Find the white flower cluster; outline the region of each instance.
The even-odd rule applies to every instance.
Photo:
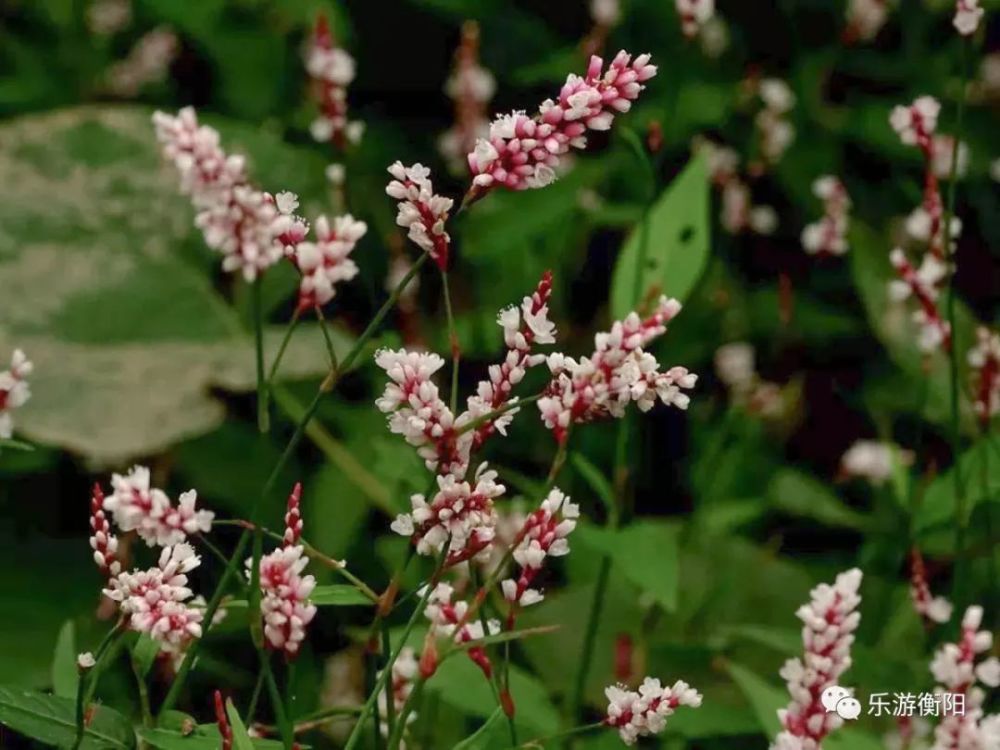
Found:
[[[919,268],[914,268],[901,248],[895,248],[890,255],[890,260],[900,278],[889,281],[889,298],[897,303],[912,297],[919,303],[911,316],[919,328],[918,345],[923,352],[931,352],[940,346],[949,347],[951,335],[949,322],[942,318],[938,309],[939,286],[947,273],[947,266],[932,253],[925,254]]]
[[[858,440],[850,446],[841,459],[841,469],[844,475],[863,479],[875,486],[880,486],[890,479],[897,461],[905,464],[912,462],[913,454],[902,450],[896,445],[889,442],[870,440]]]
[[[857,568],[837,575],[834,585],[822,584],[812,590],[810,602],[799,609],[797,615],[804,624],[802,631],[805,656],[788,660],[780,671],[791,697],[790,706],[777,712],[783,728],[771,746],[772,750],[818,750],[827,734],[841,726],[842,721],[836,714],[827,712],[820,698],[826,688],[834,684],[851,665],[851,647],[861,618],[857,609],[861,601],[859,590],[863,574]]]
[[[957,31],[964,36],[971,36],[976,32],[983,17],[985,12],[984,8],[980,7],[979,0],[956,0],[956,9],[953,23]]]
[[[634,402],[644,412],[652,408],[658,398],[665,404],[686,409],[690,398],[681,390],[694,388],[698,376],[681,367],[674,367],[662,373],[654,356],[642,348],[667,331],[664,325],[679,313],[681,306],[677,300],[661,297],[653,315],[644,321],[634,311],[623,321],[616,321],[610,331],[595,335],[595,352],[589,357],[577,360],[560,353],[549,355],[547,362],[553,378],[538,404],[545,425],[553,431],[559,441],[564,440],[570,425],[610,416],[620,419],[629,403]]]
[[[175,655],[181,653],[190,641],[201,636],[203,613],[202,609],[184,604],[193,596],[186,575],[200,564],[200,559],[189,544],[182,543],[162,549],[157,566],[146,570],[136,570],[120,573],[110,580],[104,592],[110,599],[119,602],[122,614],[128,617],[129,628],[138,632],[147,634],[159,643],[162,650]]]
[[[541,504],[540,508],[528,516],[517,536],[517,543],[513,550],[513,558],[521,568],[520,577],[504,579],[501,583],[502,592],[508,601],[521,606],[529,606],[543,600],[543,594],[530,586],[548,556],[557,557],[567,555],[570,550],[567,539],[576,526],[580,514],[579,507],[557,488],[553,488]]]
[[[396,224],[408,230],[408,238],[430,255],[433,260],[443,269],[447,266],[450,238],[445,228],[449,212],[453,205],[453,200],[434,193],[429,169],[418,163],[408,167],[397,161],[387,169],[394,179],[386,187],[386,194],[399,201]]]
[[[30,388],[27,379],[34,367],[21,349],[14,349],[9,369],[0,372],[0,439],[9,439],[13,433],[13,423],[12,412],[26,403],[31,395]]]
[[[289,659],[298,653],[305,636],[305,628],[313,619],[317,610],[309,598],[316,585],[315,577],[301,574],[309,562],[301,545],[278,548],[260,559],[261,614],[264,622],[264,634],[271,649],[284,651]],[[252,557],[247,562],[249,579]]]
[[[817,222],[807,225],[802,233],[801,240],[804,248],[809,255],[843,255],[848,251],[847,234],[849,226],[851,200],[844,185],[838,177],[825,175],[816,180],[813,185],[813,193],[824,203],[824,216]]]
[[[175,117],[159,111],[152,116],[164,157],[174,163],[180,175],[181,191],[189,195],[198,212],[195,223],[202,230],[206,244],[223,256],[223,269],[228,272],[240,271],[248,281],[253,281],[259,274],[282,258],[287,248],[304,237],[307,228],[302,220],[292,215],[294,201],[284,200],[279,205],[273,196],[256,188],[249,182],[244,157],[237,155],[229,155],[221,148],[219,133],[213,128],[199,124],[194,109],[186,106]]]
[[[920,145],[926,142],[929,146],[930,138],[936,129],[941,106],[937,100],[930,96],[920,96],[910,106],[900,105],[895,106],[890,115],[890,123],[905,145]]]
[[[290,247],[292,256],[301,274],[299,293],[299,310],[318,305],[322,306],[332,300],[336,293],[335,284],[353,279],[360,270],[350,256],[357,243],[367,232],[367,225],[348,214],[334,219],[332,227],[325,216],[319,216],[313,228],[316,236],[315,241],[302,241]]]
[[[135,531],[149,545],[172,546],[184,541],[190,534],[210,532],[214,514],[210,511],[196,509],[197,494],[195,490],[189,490],[180,496],[178,505],[174,506],[164,491],[150,486],[150,471],[147,467],[135,466],[125,475],[116,474],[112,476],[112,493],[105,498],[103,508],[112,513],[116,525],[123,531]]]
[[[990,651],[993,644],[993,634],[987,630],[981,630],[983,607],[971,606],[965,612],[961,625],[961,636],[958,643],[945,643],[935,654],[930,666],[931,673],[939,684],[938,692],[962,693],[966,696],[965,712],[946,714],[935,730],[935,740],[932,750],[988,750],[1000,747],[1000,714],[984,715],[983,707],[985,692],[978,683],[994,689],[1000,685],[1000,660],[991,656],[976,663],[977,657]]]
[[[424,612],[430,623],[429,635],[433,637],[449,639],[458,644],[479,640],[489,635],[495,635],[501,631],[501,623],[495,619],[487,620],[485,629],[480,618],[470,615],[469,604],[464,600],[453,603],[454,587],[444,582],[437,584],[430,594]],[[492,673],[490,661],[484,649],[480,647],[470,647],[467,652],[471,660],[479,666],[488,678]]]
[[[989,421],[1000,412],[1000,335],[983,326],[977,328],[976,343],[967,354],[967,360],[973,371],[974,379],[974,395],[973,404],[976,415],[984,425],[988,425]]]
[[[704,27],[715,14],[715,0],[675,0],[677,12],[681,21],[681,28],[684,35],[690,39],[698,35],[699,31]]]
[[[411,496],[412,509],[410,513],[399,515],[391,525],[392,530],[401,535],[413,538],[419,555],[437,555],[448,544],[448,565],[486,555],[493,540],[496,517],[492,501],[506,492],[504,485],[497,483],[497,472],[488,469],[484,462],[475,473],[474,484],[458,479],[453,474],[439,475],[436,479],[439,489],[430,502],[421,493]]]
[[[889,14],[889,0],[848,0],[846,13],[847,21],[847,33],[849,38],[867,41],[874,39],[885,24]]]
[[[662,686],[658,679],[646,677],[636,692],[617,685],[608,686],[604,691],[609,702],[604,723],[617,729],[623,742],[630,746],[636,744],[639,738],[658,734],[664,730],[668,718],[681,706],[696,708],[702,704],[702,695],[684,681],[679,680],[669,687]]]
[[[796,102],[795,96],[786,82],[775,78],[763,78],[758,85],[758,93],[765,107],[757,114],[755,121],[760,137],[761,152],[767,162],[773,164],[778,161],[795,139],[795,128],[788,119],[788,115],[794,107]]]

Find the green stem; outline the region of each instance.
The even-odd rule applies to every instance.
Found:
[[[408,719],[423,692],[426,681],[421,675],[416,681],[411,692],[404,705],[399,718],[396,723],[388,742],[387,750],[399,750]]]
[[[148,689],[146,682],[134,654],[130,654],[130,662],[132,670],[136,680],[143,726],[147,728],[151,728],[153,724],[153,718],[151,710]]]
[[[259,650],[261,668],[268,690],[275,717],[285,750],[291,750],[294,740],[294,734],[293,727],[284,708],[284,704],[271,667],[269,653],[264,649]]]
[[[267,386],[268,396],[278,374],[281,362],[294,332],[300,321],[300,311],[297,307],[291,320],[286,327],[285,332],[274,360],[269,371],[267,382]]]
[[[265,673],[262,667],[258,671],[258,675],[245,716],[246,718],[246,723],[248,727],[252,725],[255,718],[260,696],[262,691],[265,679]]]
[[[85,725],[85,709],[96,687],[100,671],[103,666],[103,660],[118,637],[124,633],[125,620],[121,619],[103,638],[94,656],[95,664],[87,671],[80,675],[77,692],[76,705],[76,716],[77,732],[72,750],[78,749],[84,737]]]
[[[258,428],[261,433],[268,433],[270,424],[268,409],[268,388],[265,376],[263,334],[264,327],[261,294],[261,279],[259,278],[251,284],[251,292],[254,324],[257,388],[257,414]]]
[[[458,376],[461,352],[453,313],[448,274],[447,270],[441,269],[442,286],[446,312],[450,346],[452,358],[452,365],[450,399],[449,403],[452,414],[456,414],[458,393]]]
[[[315,309],[324,341],[331,369],[337,370],[338,365],[338,360],[333,343],[328,328],[326,319],[321,308],[317,305]]]

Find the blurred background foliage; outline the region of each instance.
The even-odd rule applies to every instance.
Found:
[[[615,676],[683,677],[705,693],[704,707],[672,718],[664,748],[764,747],[786,697],[776,670],[801,647],[794,613],[812,586],[855,564],[866,571],[862,625],[849,682],[861,692],[930,689],[929,650],[955,627],[925,631],[909,604],[906,558],[912,544],[925,551],[936,591],[984,605],[994,626],[998,612],[1000,453],[965,417],[961,454],[971,503],[970,533],[957,551],[946,359],[919,355],[912,326],[887,303],[888,255],[904,217],[919,200],[923,165],[887,125],[890,107],[927,93],[944,99],[941,130],[952,134],[963,59],[946,2],[900,1],[874,42],[843,44],[844,3],[833,0],[718,1],[729,45],[715,57],[681,36],[672,1],[626,0],[606,50],[650,51],[661,71],[621,129],[596,136],[570,172],[544,191],[492,195],[454,220],[454,284],[466,393],[500,351],[496,311],[528,294],[546,268],[556,272],[552,308],[564,352],[587,353],[592,335],[635,304],[621,278],[635,262],[636,226],[648,208],[652,265],[643,272],[687,304],[656,352],[661,362],[684,365],[703,375],[687,414],[664,409],[628,422],[628,524],[618,531],[604,527],[618,426],[594,425],[576,433],[562,484],[590,518],[573,540],[574,554],[549,576],[547,602],[524,616],[525,625],[561,624],[560,632],[517,645],[512,683],[527,737],[556,730],[603,557],[613,562],[585,698],[596,711]],[[349,208],[373,228],[354,254],[363,272],[334,302],[338,346],[347,346],[384,298],[390,246],[401,247],[383,169],[394,160],[431,164],[439,191],[460,196],[468,177],[448,175],[435,144],[453,116],[443,89],[463,20],[480,22],[482,63],[498,78],[493,111],[532,107],[586,63],[579,44],[592,24],[584,2],[489,0],[133,0],[126,23],[109,33],[94,31],[93,4],[80,0],[4,0],[0,19],[0,354],[20,345],[37,363],[32,400],[18,415],[19,428],[36,450],[0,454],[0,684],[67,691],[67,658],[94,645],[107,625],[86,544],[88,485],[138,460],[152,465],[157,482],[175,492],[192,487],[219,517],[239,517],[259,490],[325,367],[319,331],[299,330],[277,395],[278,427],[262,438],[253,425],[254,370],[246,289],[221,274],[192,224],[192,210],[159,160],[149,119],[152,109],[195,105],[232,151],[248,153],[254,178],[266,189],[297,191],[306,217],[332,210],[324,168],[333,159],[346,163]],[[406,544],[387,532],[387,520],[425,485],[424,468],[371,405],[382,379],[367,357],[328,402],[279,486],[302,479],[308,539],[369,581],[383,586]],[[753,126],[740,83],[752,70],[787,80],[798,100],[790,115],[799,137],[775,169],[754,181],[753,192],[778,209],[778,230],[770,236],[721,232],[704,162],[689,161],[691,137],[704,132],[746,153]],[[998,156],[996,99],[971,106],[963,134],[972,154],[956,208],[964,224],[957,257],[961,300],[958,351],[968,350],[974,319],[995,325],[1000,284],[1000,205],[988,165]],[[320,10],[359,65],[348,101],[367,129],[359,147],[342,157],[308,138],[313,110],[302,65],[303,44]],[[323,608],[292,678],[297,716],[307,715],[352,681],[369,612],[359,607]],[[430,747],[449,747],[493,712],[493,695],[469,663],[455,659],[431,682],[416,735]],[[244,629],[233,614],[211,637],[182,708],[207,721],[211,688],[223,687],[244,702],[255,677]],[[529,408],[487,455],[513,493],[533,503],[555,446]],[[844,259],[812,259],[800,248],[799,233],[821,211],[810,185],[823,172],[841,175],[854,201],[851,250]],[[761,377],[780,386],[781,409],[768,416],[731,400],[711,369],[716,348],[737,340],[754,344]],[[916,456],[877,488],[839,476],[840,457],[859,438],[893,439]],[[130,90],[108,72],[154,29],[170,29],[178,45],[166,76]],[[432,350],[448,350],[438,278],[430,272],[421,280],[414,337]],[[282,268],[266,277],[265,301],[277,337],[293,309],[294,272]],[[100,698],[123,715],[137,711],[124,660],[103,679]],[[871,720],[824,743],[829,750],[877,747],[883,727]],[[663,131],[652,182],[636,152],[653,122]],[[971,71],[998,40],[992,23],[966,63]],[[378,336],[377,347],[401,343],[398,319]],[[611,733],[579,743],[587,749],[619,746]],[[215,571],[205,565],[195,588],[208,590]],[[279,524],[282,500],[275,495],[268,521]],[[316,733],[308,739],[317,748],[335,741]],[[153,699],[165,690],[154,666]]]

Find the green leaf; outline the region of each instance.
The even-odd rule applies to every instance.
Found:
[[[199,725],[195,731],[186,735],[178,731],[167,729],[138,729],[138,735],[147,745],[164,750],[219,750],[221,739],[216,725]],[[252,747],[258,750],[280,750],[283,746],[279,741],[259,739],[253,738]]]
[[[41,742],[60,748],[71,748],[76,739],[75,703],[71,699],[0,685],[0,723],[14,731]],[[94,705],[90,724],[85,728],[82,749],[89,750],[128,749],[134,746],[134,733],[127,719],[107,706]]]
[[[981,502],[997,501],[1000,494],[1000,445],[990,435],[981,439],[962,454],[959,460],[961,475],[965,490],[968,515]],[[953,524],[956,514],[955,467],[953,466],[934,478],[924,493],[916,518],[916,529],[920,532],[942,525]]]
[[[678,527],[671,523],[649,520],[639,520],[622,529],[616,530],[585,526],[579,527],[575,533],[584,544],[609,556],[617,569],[634,585],[651,596],[667,611],[673,611],[677,605],[678,577],[679,572]]]
[[[789,656],[798,653],[802,650],[802,638],[801,633],[797,631],[773,627],[748,624],[726,627],[723,632],[731,636],[742,638],[760,644]]]
[[[452,750],[487,750],[491,741],[494,737],[494,730],[502,724],[504,717],[503,710],[498,706],[482,726],[472,735],[454,746]]]
[[[316,606],[350,606],[361,605],[370,606],[374,603],[361,592],[351,585],[335,584],[331,585],[316,586],[310,598]]]
[[[253,743],[241,718],[231,699],[226,699],[226,713],[230,723],[233,735],[234,747],[237,750],[253,750]]]
[[[768,737],[772,738],[782,729],[776,712],[788,703],[788,696],[784,690],[771,684],[752,671],[735,663],[729,662],[726,666],[727,671],[749,702]]]
[[[77,656],[75,632],[75,626],[73,620],[67,620],[63,625],[57,638],[52,665],[52,682],[53,690],[56,696],[68,698],[75,698],[79,681],[79,674],[77,666]]]
[[[778,471],[767,490],[772,505],[790,514],[801,517],[810,518],[828,526],[839,526],[859,530],[869,526],[867,518],[844,503],[823,483],[808,475],[794,469],[786,468]]]
[[[136,664],[139,674],[143,676],[147,675],[159,653],[160,649],[158,642],[152,639],[148,634],[141,633],[132,647],[132,654]]]
[[[615,504],[614,491],[611,484],[600,469],[592,463],[582,454],[575,452],[570,455],[570,462],[590,488],[598,497],[610,513]]]
[[[710,249],[709,194],[708,169],[703,159],[698,158],[691,161],[684,170],[658,198],[646,216],[646,247],[643,259],[643,225],[635,229],[626,241],[614,269],[611,291],[611,309],[615,318],[623,318],[652,292],[674,297],[682,301],[686,299],[707,267]],[[639,274],[638,298],[634,281]]]

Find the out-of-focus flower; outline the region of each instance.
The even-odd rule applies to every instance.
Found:
[[[434,193],[429,169],[418,163],[408,167],[397,161],[388,170],[394,179],[387,186],[386,193],[398,201],[397,225],[408,230],[408,237],[431,257],[442,270],[447,268],[449,256],[450,237],[446,230],[448,215],[453,205],[453,200]]]
[[[652,408],[657,399],[681,409],[687,409],[689,397],[681,391],[695,387],[698,376],[682,367],[673,367],[662,373],[654,356],[642,348],[666,332],[666,324],[679,313],[681,306],[677,300],[661,297],[654,314],[644,320],[634,311],[625,320],[616,322],[610,331],[595,335],[595,352],[589,357],[577,360],[560,353],[549,355],[547,362],[553,378],[538,404],[543,421],[561,443],[565,439],[571,424],[588,422],[599,418],[623,416],[627,405],[634,401],[642,412]]]
[[[402,649],[393,663],[390,684],[395,717],[400,717],[408,699],[412,693],[419,670],[419,665],[413,648],[407,646]],[[380,729],[383,734],[388,737],[390,728],[387,721],[389,715],[386,691],[380,691],[377,700],[379,714],[381,718]],[[417,719],[417,713],[412,710],[406,720],[408,725]]]
[[[952,173],[953,157],[955,153],[955,137],[945,134],[936,134],[932,139],[931,149],[932,153],[932,168],[938,179],[949,179]],[[957,146],[957,157],[955,175],[962,178],[967,173],[969,161],[969,146],[963,142],[959,142]]]
[[[509,578],[502,581],[501,586],[504,596],[513,606],[528,606],[540,602],[544,597],[540,591],[532,587],[533,581],[542,568],[547,557],[558,557],[569,553],[568,535],[575,529],[579,515],[579,507],[557,488],[553,488],[537,510],[527,516],[517,536],[512,555],[520,567],[518,578]],[[515,611],[512,607],[507,628],[512,626]]]
[[[474,149],[478,139],[488,136],[489,132],[488,105],[494,95],[496,88],[495,77],[479,63],[479,25],[473,21],[468,21],[463,24],[460,44],[456,52],[453,70],[445,85],[445,91],[454,104],[454,122],[451,128],[443,134],[439,141],[439,147],[448,164],[451,171],[457,174],[464,174],[468,167],[465,156]]]
[[[861,601],[859,590],[863,574],[856,568],[838,575],[833,585],[821,584],[812,590],[810,602],[799,609],[797,615],[803,623],[802,635],[805,655],[788,660],[779,673],[785,679],[792,700],[787,708],[777,711],[783,728],[771,746],[772,750],[817,750],[826,736],[843,724],[842,719],[834,712],[827,712],[821,701],[821,694],[829,687],[837,684],[840,677],[851,666],[851,648],[860,619],[857,609]]]
[[[722,383],[732,391],[745,392],[757,381],[754,346],[745,342],[733,342],[720,347],[716,350],[714,361],[716,373]]]
[[[114,521],[122,531],[135,531],[149,545],[172,546],[184,541],[189,534],[210,532],[214,512],[196,509],[197,493],[191,489],[180,496],[178,505],[174,506],[167,495],[161,489],[150,487],[150,472],[148,468],[136,465],[125,475],[113,474],[112,479],[112,493],[104,499],[103,508],[113,514]]]
[[[131,0],[94,0],[87,9],[86,20],[88,29],[94,34],[100,36],[110,36],[125,28],[132,21],[132,5]]]
[[[920,96],[910,105],[897,105],[892,111],[890,117],[890,124],[900,137],[903,143],[907,145],[916,145],[929,150],[931,138],[936,129],[941,107],[937,100],[929,96]]]
[[[740,173],[740,156],[733,148],[720,145],[702,136],[697,136],[692,139],[691,148],[693,154],[702,156],[706,159],[713,184],[720,190],[722,199],[721,224],[726,231],[734,235],[748,230],[763,235],[772,234],[778,225],[778,216],[773,207],[765,205],[753,205],[750,186],[745,182]]]
[[[730,43],[730,34],[729,27],[724,19],[717,15],[712,17],[702,25],[698,36],[702,52],[709,58],[716,59],[722,56],[729,47]]]
[[[620,21],[621,13],[620,0],[591,0],[589,8],[592,20],[597,24],[608,27],[614,26]]]
[[[934,597],[931,593],[927,578],[923,557],[918,547],[914,547],[911,551],[910,561],[911,563],[910,592],[915,611],[926,620],[936,623],[945,623],[951,619],[952,611],[952,603],[947,599],[940,596]]]
[[[699,31],[715,14],[715,0],[675,0],[677,10],[681,23],[681,29],[684,35],[690,39],[696,37]]]
[[[889,12],[889,0],[848,0],[846,15],[847,25],[845,32],[845,38],[850,42],[856,40],[869,41],[875,38],[886,22]]]
[[[446,583],[438,583],[428,597],[425,615],[431,624],[429,635],[436,638],[447,638],[458,644],[469,643],[500,632],[501,626],[497,620],[488,620],[485,630],[482,623],[477,617],[473,622],[469,614],[469,604],[464,601],[452,602],[454,591],[453,587]],[[468,657],[481,668],[488,680],[492,675],[492,665],[483,647],[472,647],[467,649]]]
[[[843,255],[848,251],[847,238],[851,200],[844,185],[836,176],[826,175],[817,179],[813,185],[813,192],[824,203],[824,216],[818,221],[807,226],[803,231],[801,239],[804,248],[809,255]]]
[[[795,128],[788,120],[788,114],[795,105],[795,96],[786,82],[775,78],[764,78],[759,81],[758,92],[765,107],[757,113],[755,121],[759,133],[761,153],[768,164],[774,164],[778,161],[795,139]]]
[[[950,325],[941,315],[937,305],[937,300],[939,295],[938,286],[947,273],[946,266],[931,253],[926,254],[919,269],[913,267],[901,248],[895,248],[890,255],[890,260],[900,279],[890,281],[889,294],[893,301],[900,302],[911,297],[919,303],[913,314],[913,320],[919,327],[918,345],[922,351],[930,353],[940,346],[946,350],[950,347],[951,334]]]
[[[477,471],[473,483],[459,480],[450,474],[437,477],[438,490],[429,503],[424,495],[416,494],[411,497],[412,512],[397,516],[391,527],[396,533],[412,538],[419,555],[437,555],[448,543],[448,556],[445,562],[448,566],[476,558],[483,554],[493,541],[496,518],[492,501],[505,493],[505,487],[497,482],[497,472],[488,469],[484,462]]]
[[[33,369],[33,365],[27,358],[23,351],[19,349],[14,349],[9,369],[0,372],[0,439],[9,439],[13,433],[13,421],[12,412],[23,405],[29,400],[31,393],[27,379]]]
[[[115,96],[127,98],[136,96],[147,85],[164,81],[168,74],[170,66],[177,55],[180,45],[176,34],[170,27],[162,26],[149,31],[140,38],[124,59],[117,62],[110,67],[105,76],[108,91]]]
[[[306,633],[305,629],[315,616],[317,610],[310,600],[310,596],[316,584],[314,576],[302,574],[309,561],[300,540],[302,523],[299,507],[302,486],[297,483],[289,497],[286,515],[286,525],[282,546],[260,559],[259,580],[262,596],[260,605],[264,626],[264,635],[270,648],[283,651],[287,659],[292,659],[298,654]],[[251,579],[252,557],[247,562],[247,578]]]
[[[103,509],[105,497],[99,485],[95,484],[92,489],[90,521],[91,534],[89,542],[93,552],[93,558],[100,571],[109,577],[116,576],[120,571],[120,564],[116,557],[118,546],[117,537],[113,534]]]
[[[892,475],[894,466],[898,463],[905,465],[913,461],[913,453],[903,450],[893,443],[870,440],[858,440],[845,452],[841,460],[841,470],[845,476],[861,478],[876,486],[882,486]]]
[[[185,604],[192,596],[186,575],[200,564],[200,559],[188,543],[180,543],[162,550],[157,565],[150,569],[122,572],[110,579],[104,593],[111,599],[119,603],[122,614],[128,617],[128,624],[131,629],[148,635],[160,644],[161,650],[174,655],[181,654],[192,640],[201,636],[203,611]]]
[[[968,353],[967,360],[973,371],[973,380],[974,394],[973,405],[976,414],[985,430],[992,418],[1000,412],[1000,334],[980,325],[977,329],[977,341]]]
[[[335,297],[337,284],[354,278],[360,270],[350,256],[358,241],[367,233],[367,225],[348,214],[334,219],[332,225],[325,216],[319,217],[313,226],[315,241],[300,241],[290,245],[290,254],[301,274],[298,306],[300,310],[327,304]]]
[[[93,653],[88,651],[78,654],[77,659],[77,665],[79,670],[84,671],[93,668],[96,663]]]
[[[979,4],[979,0],[956,0],[955,13],[953,23],[958,32],[964,36],[970,36],[975,33],[978,28],[985,11]]]
[[[961,625],[961,634],[958,643],[947,643],[937,650],[930,665],[930,671],[939,685],[936,692],[965,696],[964,710],[945,711],[942,719],[936,728],[933,750],[963,750],[967,748],[993,748],[1000,739],[1000,715],[984,716],[983,705],[985,693],[978,683],[994,689],[1000,685],[1000,661],[993,655],[976,663],[978,657],[990,651],[993,644],[993,634],[988,630],[980,630],[984,610],[979,606],[970,606],[965,612]]]
[[[305,66],[315,85],[315,96],[320,112],[309,128],[314,139],[319,142],[332,142],[341,149],[348,143],[355,143],[360,139],[363,128],[362,123],[348,121],[347,87],[355,79],[356,67],[353,57],[343,49],[337,46],[326,17],[319,14],[306,55]]]
[[[608,703],[604,724],[617,729],[620,737],[626,745],[634,745],[639,738],[658,734],[665,729],[667,720],[679,706],[698,708],[702,702],[702,695],[683,681],[679,680],[669,687],[662,686],[658,679],[646,677],[636,692],[619,685],[611,685],[604,690]]]
[[[656,75],[657,67],[649,63],[650,55],[640,55],[633,60],[630,54],[620,51],[605,70],[601,57],[592,56],[585,77],[569,75],[556,100],[543,101],[534,119],[521,110],[500,116],[491,124],[489,137],[478,141],[468,160],[474,178],[468,199],[479,198],[493,188],[502,187],[515,190],[542,187],[553,182],[560,157],[574,148],[585,149],[587,130],[609,130],[617,113],[627,112],[644,88],[644,83]]]

